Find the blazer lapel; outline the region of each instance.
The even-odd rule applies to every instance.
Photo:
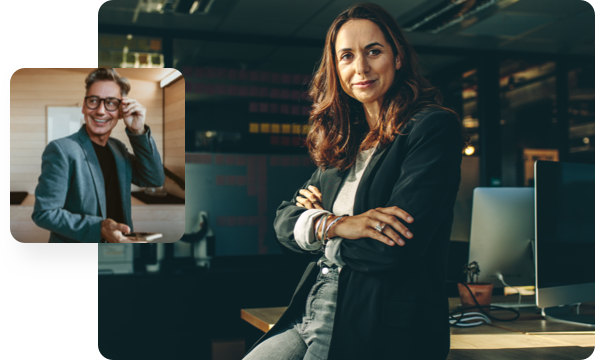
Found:
[[[348,172],[341,172],[335,168],[330,168],[322,173],[320,182],[321,186],[322,199],[323,203],[331,206],[330,208],[325,208],[325,210],[332,211],[332,204],[335,202],[341,184]],[[370,162],[366,168],[358,186],[358,189],[356,193],[356,202],[358,196],[361,194],[362,184],[371,176],[372,170],[379,162],[389,145],[383,149],[375,151]]]
[[[330,206],[329,208],[325,208],[325,210],[331,211],[335,200],[338,193],[339,188],[344,178],[345,174],[341,172],[335,168],[330,168],[322,172],[320,181],[323,205]]]
[[[79,140],[86,157],[87,162],[91,172],[93,182],[100,206],[101,215],[104,219],[106,216],[106,201],[105,186],[102,172],[93,146],[86,130],[86,125],[83,125],[79,131]]]
[[[358,185],[354,203],[354,215],[357,215],[356,209],[360,209],[360,206],[365,203],[361,202],[368,198],[368,194],[371,189],[369,181],[370,177],[375,175],[379,166],[383,163],[381,161],[395,142],[395,140],[380,150],[377,148],[374,152],[370,161],[366,168]],[[424,108],[415,114],[414,114],[409,122],[403,130],[404,133],[408,133],[408,129],[412,121],[417,121],[421,116],[431,112],[436,111],[436,109],[430,108]]]

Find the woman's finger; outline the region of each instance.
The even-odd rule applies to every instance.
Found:
[[[384,235],[388,236],[391,240],[395,241],[398,245],[402,246],[405,245],[405,242],[400,235],[389,226],[387,226],[389,225],[385,226],[382,232]]]
[[[297,198],[296,196],[296,201],[301,204],[306,208],[309,209],[314,209],[315,207],[309,200],[303,197],[299,196]]]
[[[308,188],[313,194],[313,195],[317,197],[318,201],[322,203],[322,195],[319,189],[314,186],[310,185]]]
[[[299,192],[300,194],[309,200],[312,204],[321,203],[320,199],[314,194],[311,192],[305,189],[301,189]]]
[[[396,206],[391,206],[393,207],[379,208],[375,209],[381,212],[395,216],[411,224],[414,220],[412,216],[402,209]]]
[[[370,227],[368,227],[364,232],[365,236],[379,241],[384,243],[390,246],[394,246],[395,242],[387,236]]]
[[[413,235],[410,230],[393,215],[389,215],[381,211],[377,210],[370,210],[368,213],[369,216],[377,221],[385,223],[390,226],[396,231],[406,238],[411,239]]]

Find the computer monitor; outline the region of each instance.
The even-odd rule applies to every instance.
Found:
[[[502,274],[505,282],[511,286],[530,286],[535,284],[534,257],[534,193],[533,188],[485,188],[479,187],[474,190],[469,251],[469,262],[476,260],[480,268],[479,282],[493,283],[495,287],[505,287],[498,278],[498,274]]]
[[[536,270],[537,278],[536,295],[538,307],[543,308],[545,315],[566,321],[587,324],[595,327],[595,316],[582,316],[572,312],[567,308],[558,307],[595,300],[595,165],[537,161],[535,165],[536,255]]]

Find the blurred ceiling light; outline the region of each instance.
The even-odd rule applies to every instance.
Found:
[[[416,30],[436,34],[474,15],[487,8],[497,4],[503,1],[503,6],[509,5],[520,0],[443,0],[441,3],[404,24],[403,29],[408,32]]]
[[[175,13],[192,14],[197,13],[203,15],[207,14],[211,7],[214,0],[177,0],[175,8]]]
[[[583,137],[583,143],[585,144],[589,144],[590,142],[590,141],[589,137],[585,137],[584,139]]]
[[[214,0],[138,0],[134,13],[132,22],[136,23],[139,13],[152,13],[156,12],[162,14],[166,13],[187,14],[192,14],[197,13],[203,15],[208,14]]]
[[[469,115],[462,120],[462,123],[465,128],[475,128],[479,127],[479,120],[474,118]]]
[[[194,1],[194,2],[191,7],[189,11],[190,14],[192,14],[198,9],[200,2],[198,1]]]
[[[469,147],[468,145],[464,151],[465,155],[471,156],[470,155],[474,154],[475,150],[475,148],[471,145],[469,145]]]

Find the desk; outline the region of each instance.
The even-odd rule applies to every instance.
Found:
[[[595,343],[595,329],[591,328],[544,319],[536,309],[526,309],[521,309],[521,317],[513,322],[495,321],[491,324],[468,328],[451,327],[451,349],[448,360],[530,360],[534,359],[547,360],[553,359],[566,360],[573,360],[586,359],[594,353]],[[275,307],[277,308],[241,309],[241,318],[266,333],[278,320],[287,307]],[[514,302],[517,296],[493,296],[493,302]],[[595,303],[586,303],[581,306],[581,312],[595,314]],[[455,309],[459,303],[459,298],[449,298],[450,308]],[[509,316],[506,312],[492,312],[491,315],[504,318]],[[523,297],[523,301],[530,301],[532,297]]]

